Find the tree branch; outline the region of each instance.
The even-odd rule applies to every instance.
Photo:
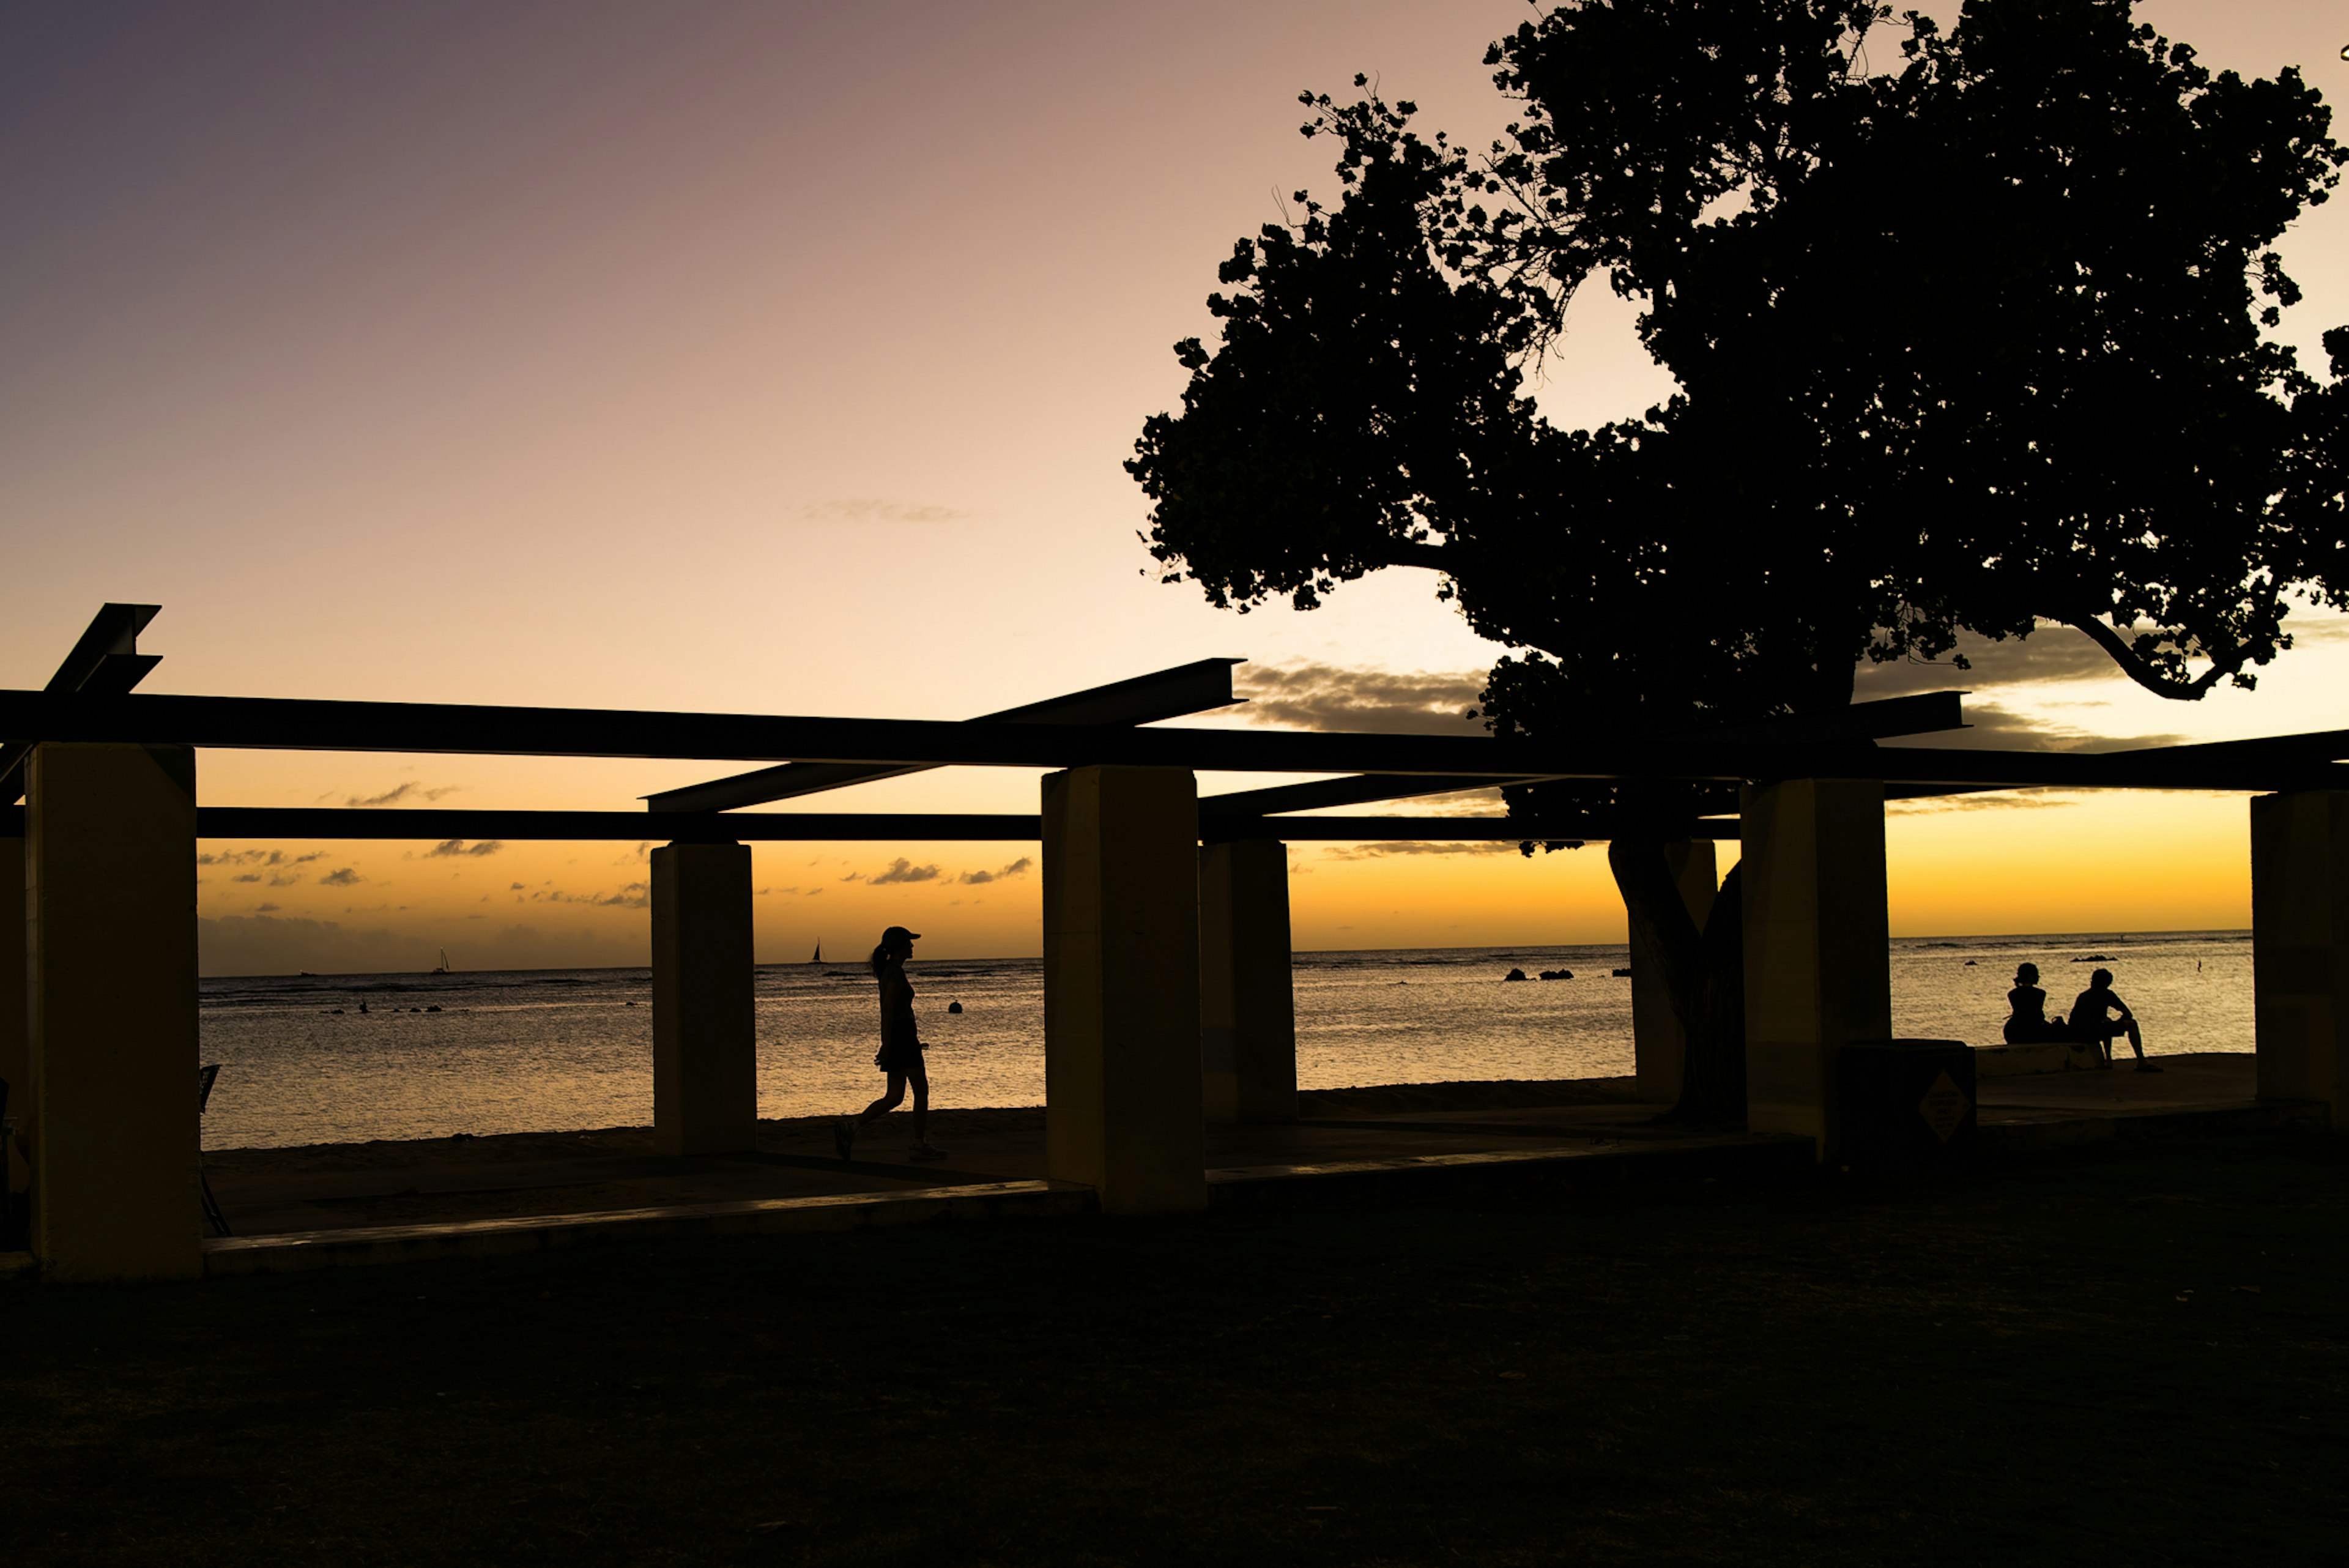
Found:
[[[2228,667],[2215,661],[2208,670],[2189,681],[2166,676],[2142,659],[2116,629],[2093,615],[2050,617],[2084,633],[2107,653],[2125,674],[2148,691],[2166,699],[2189,701],[2198,700],[2230,671]]]

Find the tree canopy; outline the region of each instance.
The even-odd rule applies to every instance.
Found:
[[[1307,134],[1335,141],[1340,193],[1236,244],[1210,303],[1222,342],[1176,346],[1191,375],[1180,412],[1150,419],[1127,465],[1154,504],[1147,542],[1167,574],[1242,609],[1277,595],[1309,608],[1343,582],[1386,566],[1429,566],[1479,634],[1527,653],[1495,667],[1485,711],[1503,730],[1682,723],[1844,705],[1860,661],[1949,654],[1961,628],[1999,639],[2056,622],[2093,636],[2134,680],[2169,697],[2244,683],[2288,644],[2291,599],[2348,606],[2349,328],[2326,334],[2330,379],[2313,376],[2272,331],[2299,294],[2272,245],[2338,179],[2329,109],[2292,68],[2263,80],[2214,72],[2132,18],[2126,0],[1970,0],[1954,28],[1849,0],[1580,0],[1524,25],[1486,55],[1519,118],[1483,155],[1414,129],[1412,104],[1308,95]],[[1641,417],[1578,431],[1545,420],[1528,389],[1547,354],[1571,355],[1567,306],[1594,278],[1637,304],[1640,337],[1680,389]]]

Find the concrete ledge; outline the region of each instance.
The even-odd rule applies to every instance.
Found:
[[[2323,1133],[2332,1127],[2329,1106],[2315,1101],[2249,1101],[2239,1104],[2188,1109],[2118,1110],[2088,1116],[2057,1111],[2023,1112],[1992,1106],[1979,1124],[1980,1145],[1985,1158],[2000,1158],[2056,1148],[2173,1137],[2299,1131]]]
[[[31,1251],[0,1251],[0,1279],[35,1276],[38,1273],[38,1261]]]
[[[1749,1178],[1815,1169],[1816,1158],[1811,1139],[1783,1135],[1744,1134],[1663,1145],[1617,1142],[1540,1149],[1433,1155],[1321,1164],[1216,1169],[1207,1173],[1211,1210],[1256,1210],[1390,1205],[1415,1201],[1630,1189],[1727,1177]]]
[[[2026,1044],[1973,1048],[1977,1078],[2091,1070],[2098,1060],[2091,1046],[2055,1042]]]
[[[204,1274],[216,1275],[514,1253],[562,1246],[703,1236],[853,1230],[867,1226],[1095,1212],[1092,1189],[1061,1182],[1015,1181],[934,1189],[916,1192],[844,1194],[796,1199],[730,1201],[444,1223],[359,1228],[207,1240],[202,1244]]]

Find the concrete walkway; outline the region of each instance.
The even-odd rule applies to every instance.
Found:
[[[867,1128],[848,1163],[833,1154],[829,1117],[761,1123],[757,1151],[724,1158],[667,1159],[652,1155],[649,1128],[211,1153],[206,1168],[237,1239],[207,1242],[208,1272],[511,1251],[632,1236],[787,1231],[1090,1210],[1091,1189],[1044,1180],[1043,1111],[1029,1108],[936,1112],[930,1135],[950,1158],[918,1165],[905,1158],[910,1119],[898,1114]],[[1702,1131],[1656,1122],[1664,1106],[1634,1100],[1629,1079],[1380,1087],[1308,1095],[1299,1124],[1206,1128],[1211,1204],[1221,1209],[1394,1202],[1433,1198],[1761,1175],[1811,1168],[1807,1140]],[[2327,1126],[2322,1106],[2257,1101],[2251,1055],[2214,1054],[2158,1058],[2162,1073],[2075,1072],[1982,1080],[1979,1087],[1982,1144],[1990,1157],[2126,1137]]]

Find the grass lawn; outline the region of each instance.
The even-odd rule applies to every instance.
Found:
[[[1951,1185],[1857,1189],[1825,1179],[1637,1202],[970,1226],[666,1245],[140,1288],[0,1287],[7,1350],[0,1448],[0,1561],[15,1563],[1544,1563],[1562,1561],[2264,1563],[2339,1561],[2349,1535],[2349,1141],[2240,1139],[2029,1164]]]

